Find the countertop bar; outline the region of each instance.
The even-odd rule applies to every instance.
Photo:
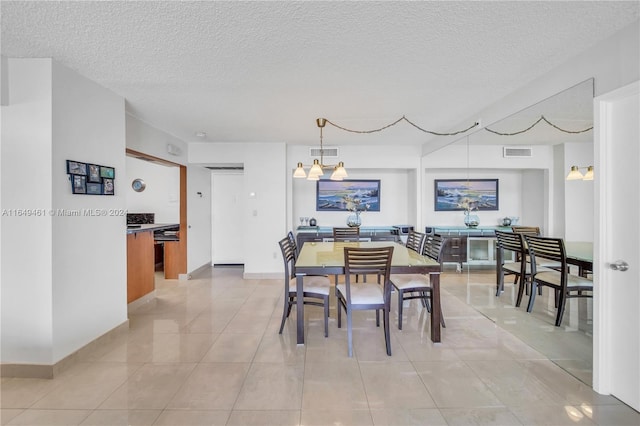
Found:
[[[127,234],[131,234],[140,232],[149,231],[155,231],[168,229],[175,228],[179,228],[179,224],[143,224],[139,225],[135,225],[135,228],[131,228],[127,227]]]

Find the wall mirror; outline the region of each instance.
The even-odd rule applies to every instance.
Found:
[[[478,212],[481,226],[499,226],[501,217],[510,216],[518,217],[520,225],[539,226],[545,235],[571,239],[578,232],[593,232],[593,182],[565,180],[570,165],[577,161],[593,161],[593,130],[574,134],[562,132],[545,122],[541,122],[529,130],[513,136],[502,136],[482,129],[455,142],[452,147],[459,152],[466,152],[466,178],[500,178],[500,210],[495,216],[488,212]],[[592,384],[592,299],[570,299],[561,327],[554,327],[555,308],[553,296],[537,297],[533,312],[527,313],[528,294],[524,295],[520,308],[515,306],[517,291],[513,275],[505,277],[504,292],[496,298],[496,264],[482,266],[482,262],[495,256],[495,247],[479,239],[469,238],[467,252],[477,266],[467,267],[454,278],[460,285],[455,290],[457,296],[496,324],[496,333],[502,330],[507,331],[548,358],[553,362],[588,385]],[[503,133],[515,133],[527,129],[543,116],[556,126],[573,131],[587,129],[593,125],[593,104],[594,80],[589,79],[525,109],[484,127]],[[505,339],[504,351],[510,351],[507,334],[499,335],[490,330],[483,330],[489,338]],[[487,166],[487,153],[493,153],[495,167]],[[546,166],[540,166],[536,156],[544,156],[550,163]],[[515,148],[513,157],[506,158],[504,148]],[[583,241],[591,241],[587,233]]]

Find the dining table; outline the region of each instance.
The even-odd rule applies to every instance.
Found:
[[[441,341],[440,277],[441,269],[440,263],[433,259],[408,248],[398,242],[384,241],[362,241],[358,242],[307,242],[303,244],[295,264],[296,286],[296,312],[297,344],[304,344],[304,313],[303,280],[304,276],[313,275],[345,275],[344,248],[349,247],[375,248],[392,246],[394,248],[391,263],[391,274],[429,274],[431,287],[432,305],[430,322],[431,328],[431,340],[436,343]]]
[[[564,241],[567,263],[575,265],[578,267],[578,275],[583,276],[585,271],[593,271],[593,242],[573,241]]]

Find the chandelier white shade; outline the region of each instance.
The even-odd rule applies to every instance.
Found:
[[[340,162],[336,165],[325,165],[323,162],[324,149],[323,148],[323,135],[322,130],[326,124],[327,119],[319,118],[315,120],[317,125],[320,129],[320,159],[314,159],[312,166],[306,166],[301,162],[297,162],[297,167],[293,175],[294,178],[305,178],[309,180],[315,181],[319,180],[321,176],[324,176],[324,169],[334,169],[330,177],[331,180],[342,180],[348,176],[348,175],[344,167],[344,163]],[[309,172],[305,172],[305,167],[310,167]]]

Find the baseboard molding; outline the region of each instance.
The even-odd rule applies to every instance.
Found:
[[[189,276],[194,277],[203,272],[212,268],[213,267],[210,261],[201,266],[191,271],[188,275],[191,275]]]
[[[140,306],[145,304],[154,299],[155,299],[156,295],[156,291],[154,288],[154,290],[139,298],[131,302],[127,305],[128,312],[132,311]]]
[[[129,319],[72,353],[53,365],[39,364],[17,364],[9,363],[0,365],[0,377],[7,378],[27,378],[52,379],[61,373],[77,363],[99,347],[107,344],[124,333],[128,333],[129,327]]]

